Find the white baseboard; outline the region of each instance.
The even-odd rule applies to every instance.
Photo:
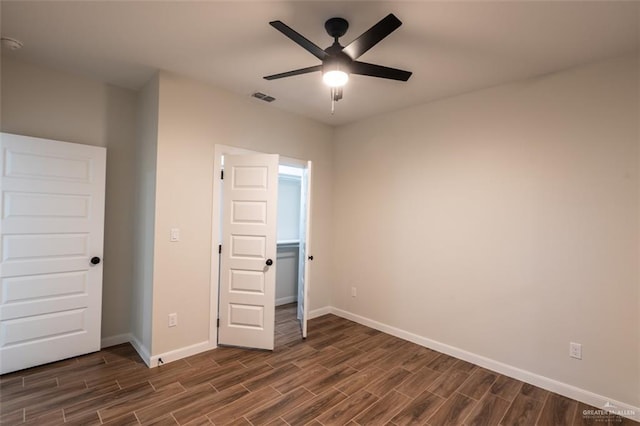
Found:
[[[101,341],[101,348],[104,348],[124,343],[130,343],[148,367],[152,368],[158,366],[158,361],[161,357],[164,364],[202,352],[216,348],[211,346],[208,341],[201,342],[196,344],[154,356],[151,356],[149,351],[139,340],[129,333],[119,335],[103,338]]]
[[[296,302],[297,300],[297,296],[286,296],[288,297],[279,298],[275,300],[275,306],[278,306],[290,303]]]
[[[129,343],[132,339],[132,335],[129,333],[125,333],[121,334],[107,337],[101,339],[101,349],[125,343]]]
[[[144,346],[134,335],[130,335],[131,339],[130,342],[131,344],[148,367],[151,367],[151,360],[150,353],[149,349]]]
[[[310,318],[330,313],[397,337],[437,351],[472,363],[499,373],[579,401],[597,408],[612,407],[607,410],[614,413],[640,422],[640,408],[564,383],[485,357],[431,339],[346,311],[333,307],[323,307],[309,313]]]
[[[312,319],[328,314],[332,313],[333,308],[329,306],[324,306],[326,307],[319,308],[308,312],[308,319]]]
[[[159,366],[159,360],[161,357],[163,365],[186,357],[187,357],[209,350],[214,349],[218,346],[215,345],[211,345],[208,340],[171,351],[149,357],[151,358],[148,364],[151,368]]]

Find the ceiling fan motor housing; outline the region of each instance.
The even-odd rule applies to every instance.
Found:
[[[337,40],[337,38],[341,37],[347,32],[349,25],[348,21],[342,18],[338,17],[328,19],[325,23],[325,28],[328,34],[332,37]]]

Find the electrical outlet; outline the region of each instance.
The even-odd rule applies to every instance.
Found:
[[[178,322],[177,313],[170,313],[168,317],[168,327],[176,327]]]
[[[354,297],[354,299],[357,295],[357,288],[354,286],[352,286],[351,289],[351,297]]]
[[[576,359],[582,359],[582,345],[578,343],[570,342],[570,349],[569,356]]]

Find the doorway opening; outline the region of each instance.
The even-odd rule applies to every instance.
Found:
[[[211,319],[210,340],[212,344],[268,349],[306,337],[307,306],[310,262],[313,258],[309,253],[310,231],[310,194],[311,162],[258,153],[237,148],[216,145],[214,175],[220,178],[215,180],[212,232],[213,253],[219,254],[212,262],[211,287]]]
[[[298,326],[303,314],[304,271],[305,265],[303,248],[305,241],[305,233],[306,227],[304,215],[307,203],[305,191],[303,191],[303,181],[305,168],[280,164],[278,172],[277,254],[276,287],[276,347],[302,338],[302,327]]]

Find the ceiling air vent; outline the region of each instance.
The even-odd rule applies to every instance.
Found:
[[[269,95],[259,92],[256,92],[252,94],[252,97],[262,100],[266,102],[272,102],[276,99],[275,98]]]

